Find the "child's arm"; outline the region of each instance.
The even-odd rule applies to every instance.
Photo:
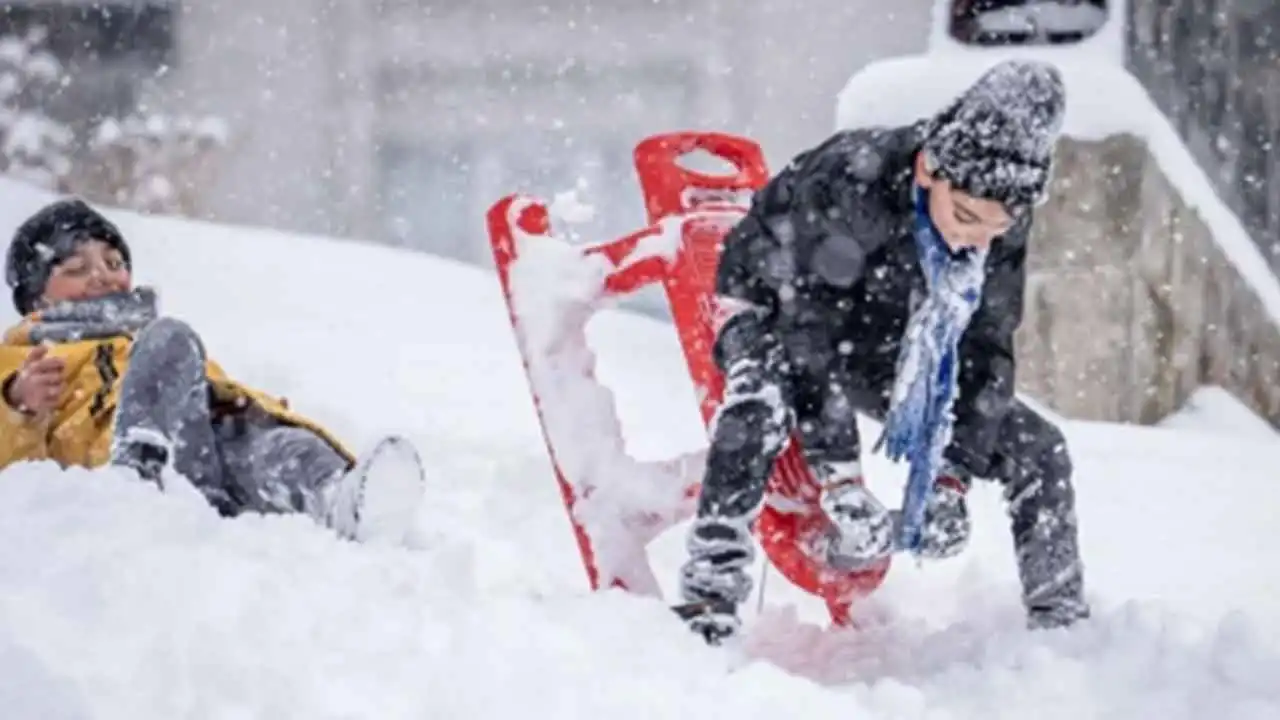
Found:
[[[858,177],[855,159],[882,151],[878,134],[867,131],[842,131],[797,157],[755,195],[749,214],[726,236],[719,264],[715,291],[721,306],[722,336],[717,351],[730,354],[744,345],[756,350],[777,340],[779,315],[786,315],[785,323],[793,329],[818,324],[836,313],[828,286],[848,288],[861,278],[868,253],[885,240],[857,225],[877,176]],[[727,332],[734,323],[744,327]]]
[[[808,456],[843,463],[857,436],[856,416],[851,412],[839,416],[821,411],[842,404],[834,393],[847,391],[831,381],[837,332],[841,316],[840,297],[862,278],[867,258],[888,235],[862,219],[876,213],[882,179],[879,167],[862,167],[859,160],[893,153],[888,136],[874,131],[842,131],[799,155],[755,195],[749,214],[726,236],[718,268],[716,288],[719,325],[713,356],[723,372],[743,362],[754,371],[750,382],[763,394],[792,395],[781,390],[785,383],[805,396],[804,402],[790,401]],[[793,351],[807,354],[796,363]]]
[[[8,367],[0,367],[0,373],[4,373],[2,382],[3,402],[0,402],[0,470],[16,462],[47,459],[49,453],[47,440],[50,418],[49,413],[39,414],[24,412],[13,405],[10,389],[17,374],[17,369]]]

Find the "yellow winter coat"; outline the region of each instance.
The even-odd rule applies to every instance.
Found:
[[[121,381],[127,366],[133,339],[127,335],[113,338],[54,344],[49,351],[49,356],[62,358],[65,363],[65,385],[56,410],[46,418],[35,418],[22,414],[0,399],[0,470],[18,461],[52,459],[64,466],[98,467],[109,460],[111,437]],[[212,407],[215,414],[242,412],[250,406],[256,406],[284,424],[308,428],[322,437],[351,462],[353,456],[338,440],[321,427],[288,409],[286,402],[235,382],[214,361],[209,361],[205,369],[212,391]],[[0,348],[0,383],[18,371],[31,349],[28,327],[26,322],[8,331]]]

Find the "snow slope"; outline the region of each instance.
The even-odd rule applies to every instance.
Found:
[[[1280,441],[1280,434],[1263,418],[1221,386],[1204,386],[1194,392],[1183,407],[1158,423],[1162,427],[1192,429],[1230,434],[1239,437],[1251,437]]]
[[[995,487],[975,489],[976,537],[964,557],[922,569],[901,561],[865,613],[870,627],[857,633],[823,631],[814,605],[769,574],[764,615],[756,617],[742,652],[709,650],[672,620],[662,605],[621,593],[588,593],[548,467],[495,281],[487,272],[415,254],[365,245],[117,214],[133,245],[140,280],[161,285],[163,309],[202,330],[212,355],[247,382],[268,386],[361,446],[386,431],[409,435],[430,462],[433,497],[414,549],[349,545],[297,517],[221,519],[188,492],[160,495],[116,473],[27,464],[0,472],[0,707],[12,718],[651,718],[763,717],[842,718],[1265,718],[1280,714],[1280,566],[1271,558],[1280,530],[1272,518],[1280,499],[1280,446],[1268,440],[1186,430],[1072,424],[1066,429],[1077,457],[1082,534],[1097,619],[1069,632],[1031,634],[1022,630],[1009,540]],[[592,325],[604,379],[615,388],[631,448],[641,458],[663,458],[704,445],[675,338],[658,322],[611,313]],[[0,227],[10,228],[46,198],[5,183]],[[653,545],[660,577],[669,591],[681,538],[672,531]],[[870,464],[876,488],[895,494],[903,473],[877,459]]]

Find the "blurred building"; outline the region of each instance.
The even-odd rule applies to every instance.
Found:
[[[1176,127],[1199,163],[1215,182],[1217,192],[1238,216],[1271,263],[1272,270],[1280,274],[1280,2],[1272,0],[1134,0],[1129,12],[1129,65]]]
[[[51,52],[74,80],[71,85],[41,101],[52,114],[81,128],[104,116],[123,116],[135,109],[156,79],[163,76],[178,56],[177,16],[176,5],[165,2],[91,2],[87,0],[28,0],[0,3],[0,36],[26,36],[30,31],[41,30],[46,37],[39,45]]]
[[[0,30],[13,31],[42,23],[52,29],[52,48],[76,71],[76,85],[57,99],[63,115],[119,114],[140,105],[225,116],[236,136],[206,201],[207,215],[216,220],[356,237],[487,263],[482,213],[495,198],[516,189],[547,196],[576,187],[597,211],[595,221],[580,228],[584,237],[618,235],[643,222],[629,151],[640,136],[669,129],[707,127],[745,133],[762,141],[774,168],[831,131],[835,95],[849,76],[873,59],[924,49],[935,0],[647,0],[643,2],[476,0],[22,0],[0,4]],[[1132,0],[1128,5],[1131,64],[1261,243],[1270,248],[1280,231],[1280,196],[1270,189],[1279,174],[1280,18],[1275,0]],[[1115,0],[949,0],[951,34],[979,44],[1063,41],[1087,33]]]
[[[598,213],[582,234],[613,235],[640,227],[643,215],[630,163],[631,148],[645,134],[700,126],[746,133],[761,140],[775,166],[831,130],[835,95],[849,75],[874,58],[923,49],[931,0],[808,0],[800,5],[780,0],[654,0],[610,3],[597,0],[359,0],[30,0],[4,3],[10,27],[50,19],[68,56],[83,48],[98,48],[103,61],[85,90],[112,98],[97,105],[112,111],[140,103],[225,116],[237,138],[207,203],[209,217],[226,221],[365,238],[488,263],[482,213],[500,195],[519,189],[546,195],[576,187]]]

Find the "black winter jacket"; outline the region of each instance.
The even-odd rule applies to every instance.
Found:
[[[856,426],[848,432],[806,432],[806,428],[833,422],[857,423],[854,415],[823,412],[834,384],[849,384],[852,394],[873,398],[874,407],[857,409],[883,414],[892,387],[901,338],[909,317],[927,289],[913,237],[913,164],[922,140],[923,123],[899,128],[843,131],[798,157],[756,194],[748,214],[726,237],[717,274],[717,295],[749,303],[751,310],[732,316],[716,337],[715,358],[722,371],[738,357],[775,358],[792,387],[804,389],[791,402],[808,453],[822,454],[809,437],[856,436]],[[1021,320],[1025,279],[1026,241],[1032,217],[1028,211],[1006,235],[996,239],[988,256],[984,298],[960,343],[961,364],[953,439],[945,457],[978,477],[987,475],[999,425],[1012,401],[1015,383],[1014,333]]]

